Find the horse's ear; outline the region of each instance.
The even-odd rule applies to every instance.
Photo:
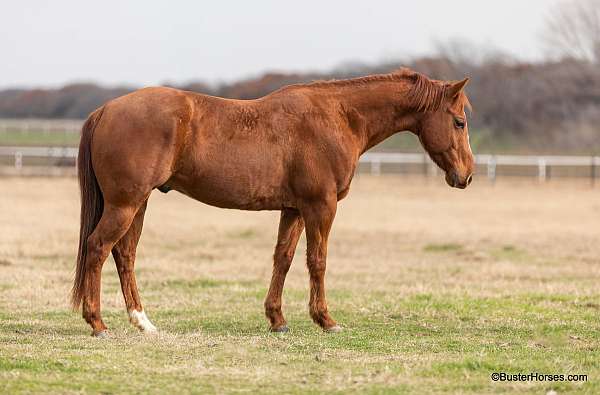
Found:
[[[467,84],[470,78],[466,78],[461,81],[453,83],[451,83],[448,87],[446,91],[446,96],[451,99],[454,99],[464,88]]]

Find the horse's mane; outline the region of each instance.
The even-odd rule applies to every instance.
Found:
[[[408,95],[410,102],[415,110],[423,112],[439,110],[445,98],[447,85],[439,81],[429,79],[428,77],[420,73],[409,70],[409,78],[413,81],[413,85],[409,90]]]
[[[443,102],[446,92],[447,85],[440,81],[430,79],[426,76],[422,74],[407,68],[402,68],[390,73],[372,75],[348,79],[339,80],[317,81],[305,84],[297,84],[293,86],[309,87],[356,86],[364,85],[373,82],[404,82],[410,84],[406,94],[411,107],[416,111],[425,112],[438,110]]]

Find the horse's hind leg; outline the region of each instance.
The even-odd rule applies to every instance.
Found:
[[[139,329],[146,333],[152,333],[156,332],[156,328],[148,319],[142,307],[137,287],[134,269],[136,254],[136,250],[142,230],[143,223],[147,200],[140,208],[136,214],[132,223],[127,232],[116,244],[112,250],[120,279],[123,294],[130,322]]]
[[[101,337],[106,336],[106,327],[101,318],[100,307],[101,281],[101,272],[103,264],[111,250],[117,241],[122,238],[129,228],[137,211],[137,206],[120,207],[105,203],[103,214],[97,226],[87,240],[87,250],[85,286],[85,292],[83,298],[83,317],[92,327],[93,331],[93,335]]]

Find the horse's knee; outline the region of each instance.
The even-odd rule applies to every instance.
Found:
[[[274,260],[279,270],[285,273],[289,270],[294,256],[294,251],[290,252],[288,248],[277,248],[274,255]]]
[[[307,264],[311,278],[320,278],[325,275],[326,265],[326,260],[319,256],[309,256],[307,260]]]

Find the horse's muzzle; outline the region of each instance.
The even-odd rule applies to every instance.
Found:
[[[461,179],[456,171],[451,171],[446,173],[445,179],[448,185],[455,188],[464,189],[471,184],[473,176],[472,173],[465,177]]]

